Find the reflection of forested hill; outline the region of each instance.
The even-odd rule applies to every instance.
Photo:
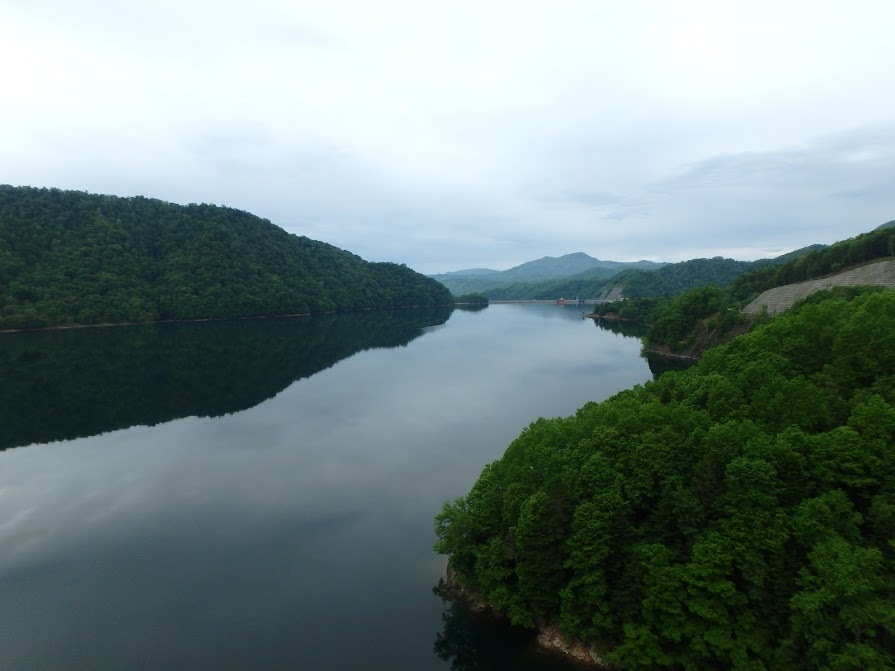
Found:
[[[452,304],[451,294],[441,284],[396,263],[371,263],[331,245],[288,233],[265,219],[234,209],[206,204],[182,206],[142,197],[124,198],[50,189],[0,186],[0,328],[37,328],[46,326],[315,313],[373,307]]]
[[[647,362],[653,377],[657,378],[666,371],[677,370],[685,370],[695,363],[694,359],[687,357],[664,356],[653,352],[642,351],[641,355]],[[627,321],[615,319],[596,318],[593,322],[597,328],[627,337],[640,338],[646,334],[648,327],[639,322]]]
[[[629,321],[625,321],[614,319],[594,319],[594,323],[597,328],[601,330],[605,330],[615,334],[621,335],[626,337],[639,338],[645,334],[647,327],[639,322]]]
[[[150,425],[188,416],[216,416],[247,409],[279,393],[295,380],[310,376],[361,350],[405,345],[423,333],[422,328],[445,323],[451,313],[448,308],[386,311],[306,318],[153,325],[111,329],[83,329],[4,335],[0,356],[0,449],[36,443],[76,438],[141,424]]]

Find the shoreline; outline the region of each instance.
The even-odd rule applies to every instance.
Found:
[[[647,327],[649,325],[645,322],[637,318],[623,318],[614,313],[607,313],[603,315],[595,313],[591,313],[589,314],[583,314],[582,317],[598,320],[604,320],[617,322],[634,323],[640,323]]]
[[[644,348],[642,353],[649,355],[653,355],[666,358],[680,359],[694,362],[698,362],[701,358],[697,355],[681,354],[674,353],[654,348]]]
[[[612,667],[606,662],[597,646],[567,636],[556,626],[539,621],[533,630],[536,634],[534,640],[539,649],[546,653],[561,656],[568,662],[576,664],[582,668],[600,671],[610,671]],[[439,580],[433,591],[444,599],[460,603],[474,613],[486,613],[494,618],[505,619],[506,615],[493,607],[490,603],[465,588],[457,582],[455,574],[448,559],[445,569],[445,576]]]
[[[0,329],[0,335],[15,333],[33,333],[51,331],[100,328],[109,328],[166,324],[179,324],[209,322],[238,321],[273,319],[284,319],[301,318],[337,314],[347,314],[356,312],[386,310],[453,307],[457,305],[452,303],[439,305],[422,305],[356,308],[349,310],[336,310],[321,312],[296,313],[272,315],[265,315],[222,317],[213,317],[185,319],[154,320],[138,322],[118,322],[94,324],[76,324],[40,327],[29,329]]]
[[[652,355],[667,358],[684,360],[693,362],[697,362],[701,359],[699,354],[687,354],[675,353],[662,348],[653,346],[648,348],[644,347],[642,351],[646,355]],[[581,316],[595,320],[604,320],[613,322],[632,323],[639,323],[645,326],[648,324],[640,319],[632,318],[622,318],[614,313],[608,313],[605,315],[599,315],[594,313]]]

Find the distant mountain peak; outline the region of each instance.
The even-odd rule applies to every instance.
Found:
[[[628,262],[606,261],[595,258],[584,252],[578,251],[556,257],[546,256],[520,264],[504,271],[495,271],[487,269],[472,269],[457,271],[430,276],[444,284],[456,295],[473,292],[483,293],[495,288],[521,283],[532,283],[594,276],[607,277],[622,270],[629,269],[654,270],[666,265],[648,261]]]

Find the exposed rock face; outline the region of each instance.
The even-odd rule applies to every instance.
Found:
[[[462,586],[456,579],[456,574],[448,561],[445,572],[445,578],[439,580],[438,584],[435,589],[436,593],[445,598],[460,601],[473,612],[483,612],[493,610],[490,604],[483,600],[476,594]]]
[[[559,652],[587,665],[601,669],[606,669],[610,668],[596,647],[579,641],[569,641],[565,638],[560,630],[552,626],[542,626],[539,631],[537,642],[543,648]]]
[[[601,655],[596,647],[576,640],[568,640],[556,626],[539,623],[537,628],[538,634],[535,640],[539,646],[547,651],[562,654],[592,669],[608,670],[611,668]],[[478,595],[466,589],[457,582],[455,573],[448,562],[445,573],[445,578],[439,580],[435,592],[445,598],[458,600],[474,612],[491,612],[496,618],[504,615],[495,609]]]
[[[613,286],[608,292],[604,292],[599,298],[606,301],[615,301],[619,300],[624,299],[623,288],[618,286]]]
[[[837,286],[883,286],[895,290],[895,261],[887,260],[873,263],[828,277],[777,287],[764,292],[744,308],[743,312],[749,314],[759,314],[765,305],[770,316],[791,308],[796,302],[805,298],[815,292]]]

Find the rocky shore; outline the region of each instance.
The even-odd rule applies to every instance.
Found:
[[[602,657],[597,647],[574,639],[570,640],[556,627],[548,625],[543,625],[538,628],[537,643],[540,647],[549,651],[560,653],[582,664],[595,669],[606,670],[610,669],[609,665]]]
[[[544,623],[538,623],[536,641],[537,645],[547,652],[559,654],[587,668],[607,671],[611,668],[602,656],[600,650],[595,646],[565,636],[561,630],[555,626]],[[463,604],[473,612],[489,612],[495,617],[504,617],[503,613],[496,610],[486,601],[460,584],[457,580],[454,572],[448,562],[445,573],[445,577],[440,580],[434,591],[444,598],[457,601]]]

